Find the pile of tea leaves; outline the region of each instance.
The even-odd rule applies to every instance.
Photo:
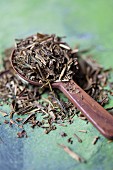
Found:
[[[71,49],[67,43],[63,42],[61,38],[56,36],[57,35],[39,34],[39,33],[35,35],[21,40],[17,40],[15,49],[14,51],[13,64],[16,70],[21,74],[27,78],[36,82],[44,83],[45,81],[47,84],[48,80],[50,82],[60,81],[63,80],[68,81],[72,79],[74,71],[78,69],[78,63],[76,53],[76,49],[75,51]]]
[[[83,59],[81,55],[85,52],[78,49],[80,48],[71,49],[67,43],[63,42],[61,37],[56,37],[56,35],[38,34],[32,36],[25,39],[20,40],[16,40],[16,44],[15,48],[11,48],[4,51],[3,64],[4,68],[0,74],[0,96],[1,106],[7,104],[11,107],[11,111],[8,115],[2,110],[2,115],[8,118],[3,122],[11,125],[14,124],[23,130],[16,135],[19,137],[23,137],[27,136],[24,129],[24,124],[28,123],[33,128],[38,127],[44,129],[44,133],[48,134],[51,130],[56,130],[57,126],[55,125],[66,126],[69,124],[73,123],[75,114],[79,116],[77,117],[86,120],[82,113],[81,114],[73,104],[66,100],[61,99],[59,95],[59,91],[57,90],[46,89],[44,84],[48,82],[59,81],[68,81],[72,79],[78,83],[84,90],[98,102],[103,106],[109,101],[108,95],[109,91],[104,88],[109,83],[108,78],[110,70],[105,70],[97,63],[91,57],[87,57],[87,59]],[[21,80],[12,68],[10,61],[10,56],[13,49],[15,49],[13,62],[15,67],[19,73],[32,80],[39,81],[43,82],[43,87],[41,88],[34,85],[27,84]],[[37,119],[39,114],[41,115],[41,120]],[[42,97],[45,92],[47,97]]]

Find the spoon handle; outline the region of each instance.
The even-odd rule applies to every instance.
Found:
[[[92,98],[82,89],[72,80],[69,82],[62,83],[64,82],[59,83],[59,86],[56,87],[65,94],[65,95],[87,118],[104,136],[109,139],[113,139],[113,116],[108,112],[99,104]]]

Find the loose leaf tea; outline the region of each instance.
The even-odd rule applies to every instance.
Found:
[[[25,124],[27,123],[33,128],[37,127],[43,129],[45,134],[47,134],[55,130],[60,126],[63,126],[63,132],[59,133],[61,137],[65,137],[69,135],[65,131],[65,126],[73,123],[75,115],[78,115],[78,118],[82,119],[88,122],[84,115],[78,111],[76,107],[68,101],[62,100],[60,96],[58,90],[52,90],[51,83],[56,81],[68,81],[72,78],[80,86],[91,96],[98,102],[103,106],[108,102],[108,93],[112,95],[112,92],[104,89],[104,87],[108,84],[112,85],[113,84],[108,82],[108,77],[111,70],[105,70],[95,61],[91,57],[87,57],[86,60],[82,58],[82,53],[87,50],[80,51],[79,48],[72,49],[67,43],[63,42],[61,37],[57,37],[56,35],[52,35],[42,34],[38,33],[38,34],[28,37],[24,39],[16,40],[16,44],[15,48],[11,48],[6,50],[4,54],[3,63],[4,69],[0,73],[0,97],[1,105],[6,104],[10,105],[11,109],[9,116],[9,120],[5,120],[4,123],[10,125],[14,124],[23,130],[17,133],[17,137],[27,137],[27,133],[24,129]],[[10,56],[13,49],[15,49],[14,54],[13,63],[16,70],[21,74],[27,78],[41,83],[43,87],[39,88],[34,85],[27,84],[22,80],[18,76],[12,68],[10,61]],[[79,161],[82,159],[67,147],[63,145],[60,145],[70,156]],[[71,145],[74,141],[70,138],[66,141]],[[75,134],[73,135],[81,142],[83,141]],[[47,97],[41,97],[43,93],[47,93]],[[87,133],[87,131],[83,129],[84,130],[79,130],[80,132]],[[96,138],[93,144],[95,144],[98,139]],[[80,93],[77,89],[74,93]],[[49,92],[46,88],[47,85],[49,88]],[[39,114],[42,117],[39,120]],[[1,112],[4,117],[5,113]]]
[[[62,144],[58,144],[59,147],[63,148],[66,153],[68,153],[68,155],[72,157],[74,159],[79,162],[86,163],[86,160],[78,155],[78,154],[74,152],[68,147]]]
[[[38,88],[33,85],[26,84],[16,75],[11,66],[9,57],[10,57],[11,52],[14,48],[7,49],[3,60],[4,70],[0,74],[0,94],[2,102],[8,102],[11,106],[10,119],[12,120],[15,114],[18,115],[27,115],[25,119],[20,121],[23,125],[27,123],[31,123],[33,128],[37,126],[45,129],[45,133],[49,133],[51,130],[55,130],[56,126],[52,124],[56,123],[61,126],[68,126],[65,124],[66,120],[69,124],[73,123],[73,118],[77,113],[79,117],[86,121],[86,119],[83,114],[78,114],[79,113],[76,107],[69,102],[62,101],[58,96],[57,90],[54,91],[50,88],[50,92],[51,91],[46,99],[44,98],[40,99],[44,102],[38,102],[45,89],[47,83],[51,87],[51,82],[56,81],[68,81],[73,78],[80,86],[96,100],[102,105],[108,102],[108,92],[103,88],[106,84],[108,75],[110,70],[105,70],[99,65],[91,58],[87,58],[87,60],[83,60],[79,51],[79,49],[71,49],[69,45],[61,40],[63,39],[54,35],[41,34],[37,34],[32,36],[25,39],[16,40],[16,44],[13,61],[15,67],[18,71],[18,73],[20,69],[21,74],[29,78],[29,79],[42,82],[42,88]],[[43,120],[41,121],[37,120],[37,113],[42,113]],[[80,93],[77,90],[76,93]],[[17,121],[15,120],[18,124],[18,118]]]
[[[7,113],[1,110],[0,109],[0,114],[5,117],[6,116],[8,116]]]
[[[37,33],[37,34],[24,39],[16,40],[16,44],[15,48],[12,48],[6,50],[4,60],[3,58],[4,71],[1,72],[0,77],[0,93],[2,101],[6,102],[10,102],[11,106],[11,111],[10,116],[11,120],[15,114],[21,115],[28,114],[28,116],[24,119],[22,123],[32,122],[33,126],[31,127],[39,126],[45,128],[44,122],[37,122],[36,117],[36,113],[43,112],[43,119],[48,120],[49,131],[47,127],[46,130],[49,132],[57,128],[52,127],[52,123],[56,123],[61,126],[65,126],[64,120],[68,120],[69,124],[73,123],[73,118],[79,111],[69,102],[65,102],[58,98],[57,90],[53,91],[51,87],[51,82],[56,81],[68,81],[71,79],[73,79],[89,94],[102,105],[108,102],[108,96],[107,91],[103,89],[106,84],[108,75],[110,70],[105,70],[98,64],[90,57],[85,60],[82,59],[81,54],[83,51],[79,52],[79,49],[72,49],[67,43],[62,41],[62,38],[55,35],[50,35]],[[9,61],[9,57],[13,49],[15,49],[14,54],[13,63],[18,72],[31,80],[38,81],[42,83],[42,88],[38,88],[33,85],[28,84],[24,84],[12,69],[11,65]],[[41,97],[41,95],[44,91],[46,85],[49,85],[51,91],[47,99],[43,98],[43,103],[37,102]],[[83,115],[79,114],[79,117],[85,120],[87,119]],[[77,90],[76,93],[80,93]]]
[[[93,141],[92,144],[95,145],[100,137],[98,136],[96,136]]]
[[[77,136],[79,135],[74,134],[74,137],[77,138],[78,142],[82,143],[82,139],[79,139],[81,138]]]
[[[74,71],[78,69],[78,63],[76,53],[74,53],[67,43],[63,42],[61,38],[55,35],[39,34],[39,33],[35,35],[22,40],[18,40],[15,47],[13,61],[12,61],[16,70],[21,74],[27,78],[34,81],[42,83],[46,83],[55,81],[59,81],[63,80],[68,81],[73,77],[75,73]]]
[[[23,131],[17,133],[17,137],[20,138],[26,137],[27,139],[27,134],[25,130],[21,130]]]

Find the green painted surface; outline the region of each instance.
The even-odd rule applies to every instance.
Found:
[[[33,34],[37,32],[50,33],[55,33],[61,36],[67,35],[67,41],[72,47],[76,44],[80,44],[82,48],[86,48],[91,46],[95,46],[91,53],[95,56],[93,57],[106,68],[113,67],[113,0],[97,0],[93,1],[87,0],[50,0],[46,1],[42,0],[21,0],[17,1],[13,0],[0,0],[0,52],[2,53],[4,49],[13,45],[15,38],[21,38]],[[89,124],[75,117],[74,123],[66,127],[58,127],[56,131],[51,132],[49,135],[45,135],[42,130],[38,129],[33,130],[26,125],[27,130],[29,138],[25,139],[20,139],[16,138],[17,128],[11,128],[7,125],[0,125],[0,136],[4,141],[4,143],[0,142],[0,169],[9,170],[64,170],[108,170],[113,170],[113,143],[108,144],[106,139],[102,136],[99,133],[89,122]],[[87,164],[82,164],[78,163],[67,155],[62,149],[57,146],[57,143],[63,143],[69,146],[76,152],[82,156],[87,160]],[[67,138],[61,138],[59,134],[62,130],[63,131],[67,132],[69,137],[73,137],[72,136],[75,131],[83,140],[83,143],[78,143],[75,138],[72,146],[67,143]],[[100,139],[96,145],[92,145],[92,141],[94,137],[100,135]],[[81,129],[85,129],[89,132],[86,135],[77,131]],[[0,116],[0,122],[3,122],[3,118]],[[9,110],[4,105],[4,109]],[[112,106],[112,98],[110,104]]]

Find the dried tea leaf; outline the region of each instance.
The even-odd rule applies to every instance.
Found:
[[[86,160],[81,157],[76,153],[74,152],[68,147],[62,144],[59,144],[57,145],[64,149],[65,152],[69,154],[69,156],[70,156],[77,161],[80,162],[86,163]]]
[[[5,112],[1,110],[0,109],[0,114],[4,117],[8,116],[9,115]]]

